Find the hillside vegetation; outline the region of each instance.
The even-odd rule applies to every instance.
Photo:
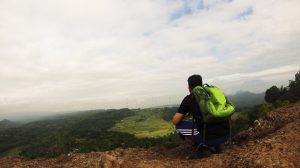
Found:
[[[18,127],[4,129],[0,131],[0,156],[22,156],[30,158],[43,157],[55,157],[59,155],[74,152],[81,152],[102,151],[111,150],[120,147],[126,148],[131,147],[138,147],[165,146],[174,146],[178,145],[178,140],[173,133],[173,128],[170,122],[170,118],[176,109],[173,108],[163,108],[159,109],[141,109],[134,110],[126,109],[101,111],[90,111],[58,116],[49,119],[27,123]]]
[[[10,121],[10,120],[5,119],[1,121],[0,122],[0,131],[3,130],[11,128],[13,128],[17,127],[21,125],[21,123],[15,122]]]

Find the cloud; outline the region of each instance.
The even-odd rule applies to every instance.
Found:
[[[288,81],[292,79],[294,79],[294,72],[300,71],[299,70],[299,65],[297,66],[285,66],[268,69],[261,71],[252,72],[248,73],[236,73],[228,75],[221,76],[209,79],[208,80],[209,82],[214,83],[219,86],[223,89],[228,93],[232,93],[232,89],[233,87],[237,88],[241,90],[250,90],[253,92],[263,92],[268,88],[271,86],[276,85],[281,86],[281,85],[285,86],[288,85]]]
[[[287,1],[272,0],[260,1],[227,1],[211,0],[195,1],[191,0],[161,1],[142,0],[138,1],[125,0],[104,1],[52,0],[44,1],[32,0],[24,1],[13,0],[0,2],[0,81],[0,112],[75,110],[95,108],[117,108],[127,106],[134,107],[138,105],[142,107],[167,103],[179,103],[184,95],[188,93],[186,80],[189,75],[196,73],[202,74],[204,80],[221,86],[228,92],[232,93],[238,90],[263,91],[270,84],[286,84],[299,69],[300,53],[298,45],[300,41],[299,1],[295,0]],[[260,81],[261,85],[256,85],[254,89],[248,86],[253,81]]]
[[[236,19],[246,19],[253,14],[254,10],[253,12],[253,7],[251,6],[249,7],[248,7],[243,10],[238,14]]]

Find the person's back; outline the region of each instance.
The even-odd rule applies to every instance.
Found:
[[[199,75],[193,75],[188,78],[188,83],[190,94],[185,97],[181,103],[179,108],[173,118],[173,123],[176,127],[177,132],[180,136],[189,141],[192,141],[196,151],[195,155],[192,156],[192,158],[197,158],[201,157],[208,156],[210,152],[221,152],[221,147],[224,142],[229,138],[230,132],[230,125],[228,120],[221,121],[214,123],[204,124],[203,120],[200,115],[194,116],[195,122],[187,121],[182,121],[186,116],[190,114],[194,115],[197,114],[201,114],[199,106],[192,92],[193,88],[197,86],[202,86],[202,77]]]

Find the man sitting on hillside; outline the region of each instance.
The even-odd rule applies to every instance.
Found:
[[[203,121],[200,119],[193,121],[195,122],[189,121],[183,121],[185,117],[186,117],[190,114],[200,114],[200,109],[196,100],[192,93],[193,88],[197,86],[202,86],[202,77],[199,75],[193,75],[188,78],[188,87],[190,94],[185,97],[182,101],[177,111],[173,117],[172,122],[176,126],[176,130],[180,137],[184,139],[189,142],[192,142],[193,147],[196,149],[196,153],[195,153],[188,157],[188,159],[192,159],[210,156],[211,152],[218,153],[222,152],[222,145],[225,141],[229,139],[229,135],[230,127],[228,121],[224,121],[212,124],[207,124],[205,128],[205,135],[203,135],[203,126],[204,126]],[[203,143],[203,136],[206,138]]]

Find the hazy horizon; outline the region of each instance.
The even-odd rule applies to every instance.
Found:
[[[29,112],[36,113],[43,112],[76,111],[92,109],[130,108],[147,107],[169,104],[179,104],[184,96],[188,94],[187,79],[191,74],[201,74],[204,82],[219,86],[227,94],[233,94],[241,89],[256,93],[263,92],[272,85],[286,86],[300,68],[300,9],[300,1],[296,0],[285,1],[275,0],[255,0],[251,1],[241,0],[199,0],[162,0],[158,1],[144,0],[135,1],[113,0],[88,0],[84,1],[74,0],[30,0],[24,1],[18,0],[0,1],[0,116],[17,115],[25,115]]]
[[[152,104],[148,106],[137,107],[129,107],[129,103],[122,107],[116,108],[93,108],[79,109],[59,111],[34,111],[18,112],[4,113],[0,113],[0,121],[7,119],[11,121],[22,122],[27,122],[34,121],[42,119],[46,119],[46,118],[55,116],[56,115],[61,115],[74,113],[79,112],[86,112],[92,110],[103,110],[120,109],[124,108],[135,109],[139,109],[154,108],[171,106],[178,105],[182,102],[179,101],[175,103],[168,102],[170,103],[168,104],[158,104],[154,105],[152,102]],[[242,93],[248,92],[251,94],[262,94],[263,92],[256,93],[247,91],[245,90],[240,90],[233,94],[226,94],[226,96],[235,96]],[[153,101],[153,100],[154,99],[150,100]]]

